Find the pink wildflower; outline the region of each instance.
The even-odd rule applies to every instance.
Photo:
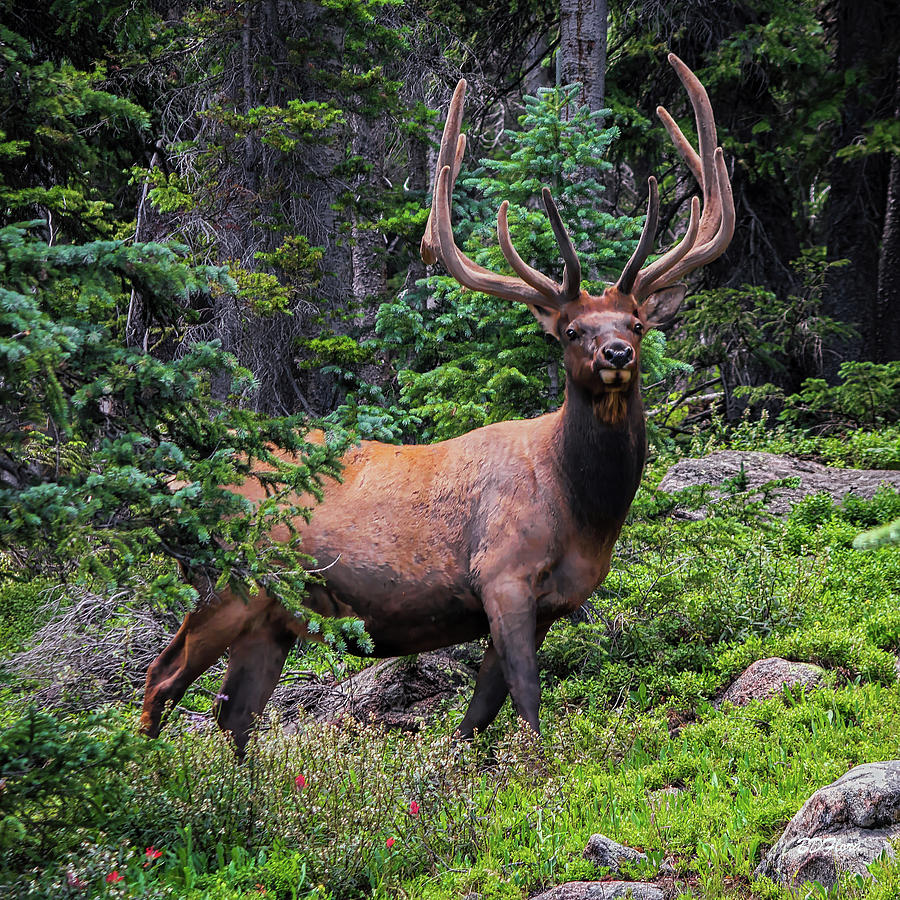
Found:
[[[386,846],[389,850],[395,843],[395,839],[392,837],[386,840]]]
[[[418,815],[419,811],[419,805],[414,799],[410,804],[409,809],[409,813],[414,816]]]
[[[304,774],[298,774],[295,778],[295,786],[299,789],[303,789],[306,785],[306,780]]]

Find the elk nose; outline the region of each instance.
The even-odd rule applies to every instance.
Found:
[[[617,368],[622,368],[630,363],[634,354],[633,348],[628,344],[623,341],[616,340],[610,342],[603,347],[602,351],[604,356],[608,363]]]

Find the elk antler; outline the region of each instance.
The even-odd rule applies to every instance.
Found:
[[[517,253],[510,239],[507,217],[508,202],[504,200],[498,212],[498,237],[502,253],[519,278],[494,273],[471,260],[454,243],[451,221],[452,192],[465,148],[465,135],[460,134],[466,81],[461,78],[454,92],[443,133],[435,176],[432,205],[420,249],[422,260],[429,265],[440,260],[449,273],[464,287],[510,300],[521,301],[533,306],[547,306],[557,309],[580,295],[581,270],[576,252],[548,190],[544,188],[541,195],[565,265],[562,286],[528,265]]]
[[[675,54],[669,53],[668,58],[689,95],[697,123],[699,154],[692,147],[668,112],[661,106],[656,109],[673,142],[701,187],[703,198],[703,213],[699,217],[699,199],[693,198],[687,232],[678,244],[645,268],[641,269],[652,248],[657,222],[659,202],[655,179],[651,177],[647,216],[639,244],[616,285],[624,293],[632,293],[637,300],[643,300],[653,292],[673,284],[690,272],[718,258],[726,249],[733,235],[735,222],[733,199],[722,148],[716,146],[717,138],[714,117],[706,90],[691,70]]]

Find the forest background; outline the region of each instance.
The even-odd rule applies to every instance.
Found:
[[[302,547],[260,545],[260,534],[297,511],[286,498],[292,489],[316,492],[348,439],[431,442],[506,418],[538,415],[562,402],[558,353],[523,308],[466,291],[418,259],[442,115],[458,77],[469,80],[466,128],[470,142],[455,201],[458,242],[484,266],[504,266],[492,234],[495,209],[508,198],[513,242],[539,269],[558,276],[554,239],[535,198],[549,184],[595,288],[618,275],[640,232],[648,174],[658,175],[662,197],[660,247],[683,234],[694,186],[654,113],[661,103],[692,133],[685,96],[664,58],[671,49],[696,71],[709,91],[734,188],[738,227],[727,254],[700,274],[677,325],[648,341],[645,387],[657,464],[719,445],[799,449],[835,464],[900,468],[900,9],[885,0],[697,2],[397,2],[390,0],[171,2],[72,0],[24,4],[0,0],[0,539],[5,656],[26,650],[37,629],[74,610],[100,632],[112,621],[145,622],[148,609],[171,619],[193,601],[168,559],[209,566],[226,579],[260,581],[295,606],[303,600]],[[33,889],[52,893],[134,860],[99,840],[87,871],[72,868],[69,843],[51,852],[59,828],[73,840],[84,823],[57,813],[68,801],[39,779],[32,794],[1,793],[0,842],[12,882],[33,865]],[[608,706],[634,691],[636,715],[665,700],[707,698],[735,663],[669,657],[654,644],[641,680],[604,668],[590,695]],[[359,869],[331,858],[293,881],[325,892],[393,890],[436,862],[426,840],[403,866],[389,854]],[[104,773],[136,750],[113,725],[51,717],[41,721],[47,747],[82,739]],[[223,488],[258,458],[273,462],[269,442],[299,451],[301,466],[275,465],[273,502],[250,514]],[[33,668],[10,668],[3,717],[11,772],[27,757],[41,771],[32,709],[31,738],[16,744],[20,691],[35,696]],[[172,871],[210,872],[263,864],[200,854],[181,820],[171,825]],[[83,710],[135,688],[121,676],[89,701],[72,685],[46,708]],[[843,522],[861,529],[897,518],[896,503],[886,498]],[[731,638],[767,637],[798,622],[770,611]],[[338,650],[364,639],[352,621],[319,625]],[[807,655],[869,676],[855,650],[829,657],[821,648]],[[65,654],[69,632],[56,630],[58,653],[81,676],[99,661]],[[311,419],[330,429],[328,446],[307,445],[302,437]],[[100,829],[139,840],[147,828],[104,821]],[[732,610],[716,613],[717,628],[692,634],[709,649]],[[878,652],[900,639],[876,614]],[[538,861],[523,884],[548,883],[557,875]],[[800,511],[798,522],[816,528],[833,513]],[[188,485],[173,494],[167,485],[174,474]],[[610,640],[596,622],[593,641]]]

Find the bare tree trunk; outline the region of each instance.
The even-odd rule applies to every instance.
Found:
[[[536,96],[538,89],[552,86],[554,79],[551,69],[546,66],[542,65],[542,61],[547,57],[549,50],[548,38],[546,33],[541,33],[537,37],[524,62],[525,72],[523,86],[523,93]]]
[[[426,142],[417,138],[411,138],[408,148],[408,175],[406,185],[407,190],[414,196],[418,195],[424,197],[428,189],[428,155]],[[426,277],[426,267],[417,253],[411,259],[404,283],[404,290],[409,291],[415,287],[416,282]],[[430,295],[427,302],[430,309],[433,301]]]
[[[383,177],[384,167],[386,124],[383,120],[369,120],[355,113],[352,117],[354,135],[353,152],[367,162],[367,170],[356,185],[357,205],[352,214],[351,237],[352,291],[355,321],[361,341],[375,338],[375,325],[378,309],[387,295],[387,272],[385,248],[382,235],[365,215],[362,196],[376,191]],[[383,386],[390,380],[391,374],[388,366],[380,362],[363,365],[360,374],[365,381]]]
[[[829,174],[830,187],[825,218],[828,260],[849,260],[849,265],[830,270],[823,298],[823,311],[834,318],[856,326],[858,334],[835,345],[825,375],[833,379],[841,361],[853,359],[877,359],[880,353],[878,286],[880,278],[880,245],[885,227],[885,209],[891,165],[885,154],[868,154],[849,158],[834,158]],[[900,16],[895,3],[884,0],[837,0],[833,7],[836,39],[836,65],[841,72],[853,71],[858,76],[848,87],[841,111],[841,123],[835,142],[835,150],[855,145],[866,131],[868,123],[874,118],[890,114],[891,109],[879,108],[879,97],[888,98],[892,108],[895,96],[892,81],[895,76],[896,46],[893,42]],[[860,27],[861,22],[878,23],[878,27]]]
[[[579,100],[593,111],[602,108],[605,95],[608,7],[607,0],[560,0],[560,44],[557,60],[557,77],[560,84],[580,83],[582,88]]]
[[[875,327],[876,343],[873,356],[877,361],[886,362],[900,358],[900,154],[895,153],[891,159],[885,215],[878,271],[878,282],[875,313],[876,318]],[[897,81],[895,87],[895,117],[900,122],[900,56],[897,65]]]

